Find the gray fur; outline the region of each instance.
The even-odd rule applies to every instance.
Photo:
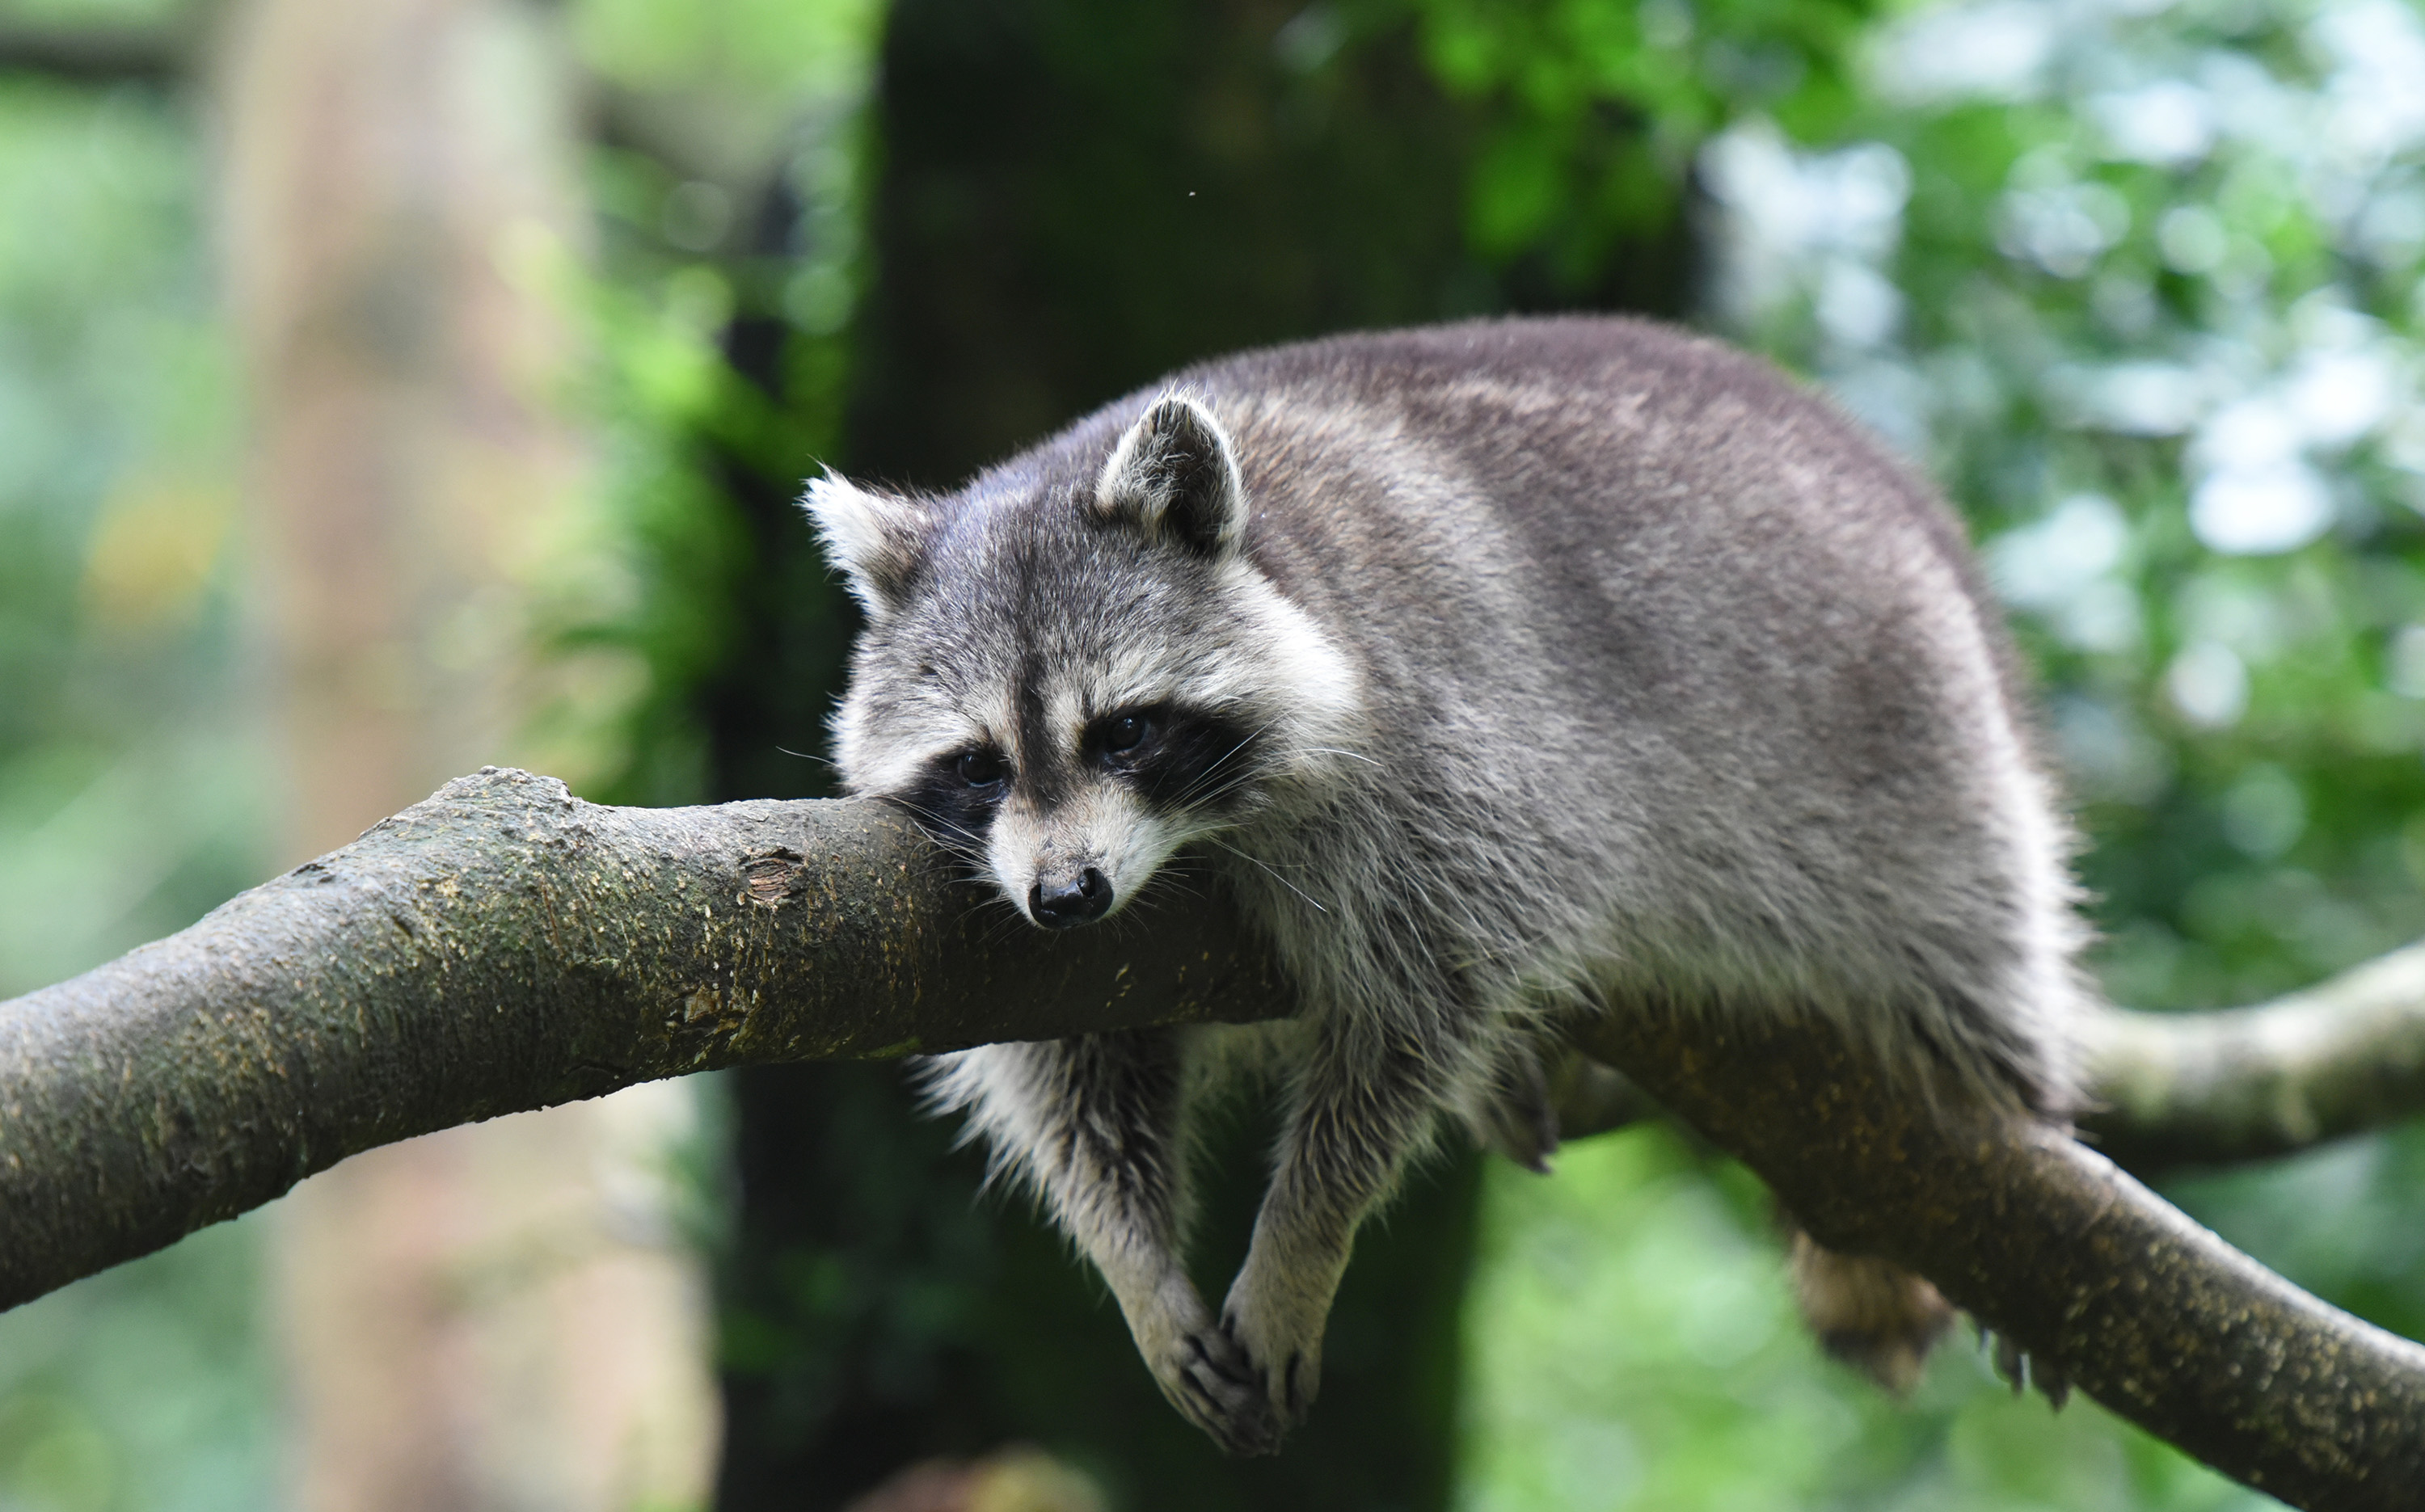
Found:
[[[1635,321],[1566,319],[1475,324],[1324,341],[1215,361],[1108,406],[944,499],[888,500],[829,479],[808,501],[872,616],[835,732],[850,786],[907,802],[1031,919],[1068,923],[1053,898],[1186,906],[1193,879],[1214,872],[1290,967],[1306,1006],[1290,1024],[987,1047],[935,1061],[932,1086],[1043,1199],[1109,1281],[1164,1391],[1229,1449],[1267,1452],[1312,1400],[1324,1320],[1357,1229],[1450,1111],[1479,1136],[1535,1163],[1555,1138],[1530,1036],[1547,1013],[1679,1002],[1708,1011],[1825,1013],[1854,1029],[1932,1095],[2065,1113],[2075,1085],[2066,1024],[2080,995],[2067,833],[2027,741],[2005,652],[1954,520],[1854,426],[1761,365],[1717,344]],[[1185,1110],[1238,1036],[1281,1044],[1288,1122],[1248,1258],[1216,1321],[1182,1272]],[[1122,768],[1120,710],[1214,709],[1210,724],[1149,726],[1167,769]]]

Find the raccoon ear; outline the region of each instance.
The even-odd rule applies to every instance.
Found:
[[[931,523],[929,513],[918,501],[863,489],[829,470],[825,476],[810,482],[801,503],[813,519],[828,560],[844,572],[850,589],[872,619],[882,620],[896,610],[921,558]]]
[[[1140,526],[1148,535],[1169,539],[1201,554],[1217,557],[1235,549],[1244,532],[1247,503],[1243,480],[1227,433],[1204,404],[1183,394],[1164,395],[1121,438],[1099,476],[1093,508],[1101,518]]]

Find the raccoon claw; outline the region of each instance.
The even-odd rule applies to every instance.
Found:
[[[1225,1453],[1240,1457],[1276,1454],[1283,1429],[1274,1419],[1261,1376],[1242,1347],[1218,1326],[1184,1335],[1180,1344],[1180,1358],[1162,1380],[1165,1394],[1184,1415],[1206,1432]]]
[[[2067,1402],[2071,1385],[2062,1368],[2046,1357],[2030,1353],[2009,1335],[1982,1329],[1983,1345],[1991,1344],[1996,1373],[2008,1383],[2016,1398],[2032,1386],[2048,1400],[2050,1409],[2059,1411]]]
[[[1302,1352],[1292,1354],[1279,1375],[1279,1389],[1277,1396],[1284,1429],[1293,1429],[1305,1421],[1318,1393],[1320,1381],[1318,1367],[1310,1368]]]
[[[1259,1347],[1245,1318],[1234,1307],[1225,1312],[1223,1327],[1254,1375],[1256,1392],[1265,1400],[1267,1415],[1274,1424],[1276,1439],[1303,1424],[1319,1393],[1321,1372],[1318,1347],[1296,1347],[1283,1354],[1277,1345]]]

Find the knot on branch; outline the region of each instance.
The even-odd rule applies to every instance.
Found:
[[[777,907],[787,899],[801,896],[806,890],[806,859],[797,851],[784,846],[747,855],[743,863],[742,871],[749,898],[754,901]]]

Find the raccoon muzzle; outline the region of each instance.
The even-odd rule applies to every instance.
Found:
[[[1074,877],[1045,880],[1032,885],[1028,899],[1029,914],[1038,924],[1050,929],[1067,929],[1094,921],[1108,913],[1114,899],[1114,887],[1098,867],[1086,867]]]

